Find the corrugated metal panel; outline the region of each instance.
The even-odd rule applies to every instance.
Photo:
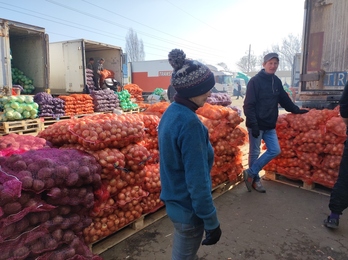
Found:
[[[319,82],[310,81],[306,83],[306,89],[337,90],[342,89],[345,83],[348,79],[348,21],[347,17],[348,9],[348,0],[308,0],[310,10],[308,20],[308,28],[305,32],[307,35],[308,42],[304,42],[304,48],[307,55],[303,74],[314,73],[318,73],[319,77]],[[309,75],[304,75],[303,80],[310,79]],[[321,72],[317,71],[325,72],[324,77],[320,77]]]

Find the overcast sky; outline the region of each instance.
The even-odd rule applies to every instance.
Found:
[[[101,1],[83,0],[0,0],[0,18],[12,20],[45,28],[51,42],[70,40],[82,38],[122,47],[125,52],[126,33],[132,28],[143,42],[145,51],[145,60],[167,59],[167,55],[170,50],[177,48],[184,50],[188,58],[198,59],[206,63],[213,64],[224,62],[233,70],[237,69],[235,63],[248,52],[250,44],[253,55],[260,55],[266,50],[270,50],[272,45],[279,44],[290,34],[301,37],[302,33],[304,8],[304,0],[160,0],[105,0]]]

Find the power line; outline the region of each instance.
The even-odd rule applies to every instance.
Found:
[[[86,12],[84,12],[75,8],[65,5],[53,0],[46,0],[46,1],[59,6],[63,7],[67,9],[96,19],[102,21],[106,22],[106,23],[115,25],[122,28],[125,28],[125,26],[114,22]],[[186,48],[196,51],[197,51],[197,45],[205,48],[209,48],[192,42],[191,42],[158,30],[151,27],[147,26],[142,23],[136,21],[116,13],[118,15],[124,18],[137,23],[141,25],[145,26],[151,29],[178,39],[194,44],[195,46],[184,45],[180,44]],[[155,39],[165,42],[169,43],[173,43],[174,42],[157,36],[153,35],[137,30],[134,30],[138,33],[149,37]],[[112,12],[108,9],[106,9],[98,5],[93,4],[85,0],[82,0],[85,2],[104,11],[109,12],[113,14],[116,14],[113,10]],[[204,51],[200,52],[204,54],[217,56],[215,52],[214,54]],[[208,49],[211,50],[211,48]]]
[[[9,10],[14,12],[19,13],[40,19],[63,25],[68,27],[86,31],[108,37],[114,39],[125,41],[125,37],[117,36],[114,34],[111,35],[110,32],[103,31],[99,29],[95,29],[78,23],[72,22],[51,16],[42,13],[27,9],[17,6],[2,2],[1,4],[9,6],[16,8],[15,10],[10,8],[3,7],[3,9]],[[104,21],[109,24],[111,23],[119,27],[123,28],[128,29],[126,26],[112,22],[109,20],[103,19],[94,15],[84,12],[56,2],[57,1],[47,0],[46,1],[60,6],[75,12],[100,20]],[[220,57],[227,58],[216,54],[219,52],[211,53],[206,52],[198,50],[196,47],[197,44],[193,43],[196,46],[185,45],[181,44],[181,46],[194,51],[195,52],[200,52],[200,56],[203,52],[203,54],[215,57],[215,58]],[[140,33],[149,37],[155,39],[168,43],[177,45],[175,42],[159,37],[146,33],[138,31]],[[164,49],[162,46],[151,44],[146,44],[147,48],[154,49],[166,52],[165,56],[167,55],[168,49]],[[180,39],[169,34],[165,33],[143,24],[130,19],[121,15],[118,15],[135,22],[144,26],[175,38]],[[27,12],[23,12],[17,9],[27,10]],[[102,8],[101,9],[109,12],[111,11],[106,9]],[[59,35],[63,35],[61,34],[52,32],[54,34]],[[90,4],[92,4],[87,1],[83,1]],[[40,15],[40,16],[33,14],[35,13]],[[48,17],[50,18],[44,18],[43,16]],[[69,37],[70,36],[64,35],[63,36]],[[190,43],[192,42],[186,41]]]

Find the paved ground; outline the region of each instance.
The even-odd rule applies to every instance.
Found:
[[[342,216],[339,230],[330,231],[322,225],[323,220],[328,212],[327,205],[330,196],[272,181],[264,181],[264,185],[267,190],[267,194],[261,194],[254,191],[248,193],[243,182],[214,200],[223,232],[221,239],[215,246],[202,246],[198,253],[200,260],[209,260],[222,259],[241,260],[245,259],[256,260],[322,260],[348,260],[348,214]],[[165,217],[142,230],[100,255],[106,260],[117,259],[139,260],[137,259],[162,260],[170,259],[173,228],[169,218]]]
[[[339,230],[330,231],[321,224],[329,212],[328,208],[329,194],[328,190],[319,193],[273,181],[263,181],[264,185],[267,190],[267,194],[261,194],[254,191],[248,193],[243,182],[214,200],[217,209],[223,233],[220,241],[215,246],[202,246],[198,253],[200,260],[247,260],[348,260],[348,213],[342,216]],[[134,260],[171,260],[172,225],[168,218],[164,217],[158,221],[101,254],[105,260],[123,259]],[[233,100],[233,104],[238,106],[242,104],[241,100]]]

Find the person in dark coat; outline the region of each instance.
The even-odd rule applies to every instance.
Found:
[[[94,68],[94,72],[95,88],[97,89],[101,89],[102,83],[101,85],[100,79],[101,75],[101,71],[103,71],[103,65],[105,61],[102,57],[98,62]]]
[[[246,94],[243,107],[246,118],[246,124],[249,136],[249,156],[248,160],[249,168],[243,171],[244,180],[248,191],[250,192],[252,188],[261,193],[267,192],[261,183],[259,173],[265,165],[278,155],[281,151],[277,135],[275,128],[278,117],[278,103],[287,111],[296,114],[300,114],[307,113],[309,110],[301,109],[293,103],[283,88],[282,82],[275,74],[279,64],[279,58],[277,53],[270,53],[264,56],[263,69],[248,82]],[[261,139],[265,142],[267,149],[260,157],[260,151]]]
[[[345,142],[344,149],[339,168],[339,172],[338,177],[331,192],[329,204],[329,209],[331,210],[331,214],[324,221],[324,225],[329,228],[336,229],[339,225],[339,217],[348,206],[348,80],[347,82],[342,95],[339,102],[340,107],[340,115],[347,127],[346,130],[347,138]]]
[[[244,96],[242,94],[241,90],[241,86],[239,82],[237,82],[237,98],[238,100],[240,96],[243,100]]]

